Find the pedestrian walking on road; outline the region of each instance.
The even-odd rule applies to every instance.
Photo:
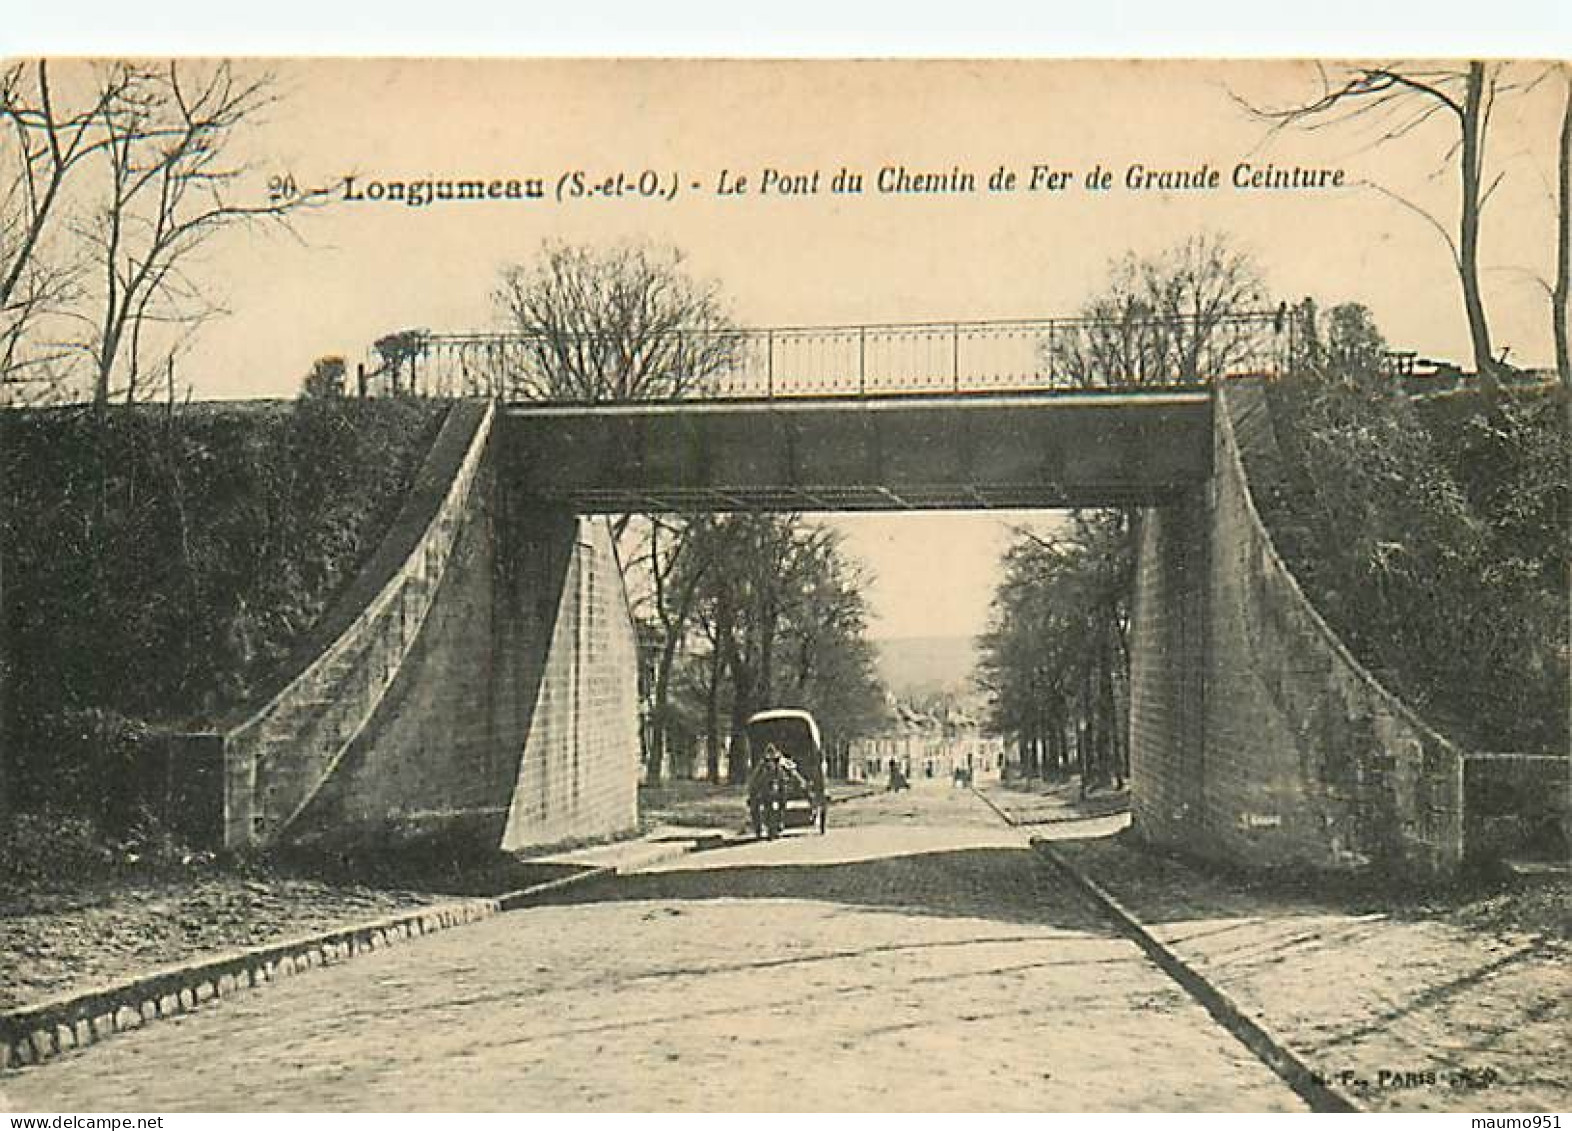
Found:
[[[891,792],[897,792],[904,789],[909,789],[909,783],[897,760],[892,757],[888,764],[889,777],[887,789]]]

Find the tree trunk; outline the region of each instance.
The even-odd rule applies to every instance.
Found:
[[[1566,94],[1558,152],[1558,194],[1557,271],[1552,297],[1552,315],[1557,371],[1564,391],[1572,391],[1572,349],[1569,345],[1568,319],[1572,296],[1572,66],[1563,64]]]
[[[9,669],[6,652],[8,618],[4,586],[4,544],[0,541],[0,820],[7,819],[13,810],[11,795],[9,768],[10,750],[8,740],[9,732]]]
[[[1469,67],[1462,118],[1461,187],[1462,191],[1458,264],[1476,369],[1482,391],[1492,399],[1498,391],[1496,364],[1479,283],[1478,246],[1481,211],[1481,183],[1483,172],[1483,108],[1484,64],[1475,60]]]
[[[727,782],[734,785],[743,784],[747,779],[751,765],[751,752],[748,745],[745,723],[749,713],[738,699],[733,704],[731,715],[731,728],[728,747]]]
[[[1081,718],[1075,704],[1071,703],[1068,708],[1067,723],[1070,734],[1067,749],[1067,753],[1077,769],[1084,763],[1083,747],[1084,736]]]
[[[1082,765],[1080,789],[1083,795],[1099,781],[1102,762],[1102,744],[1101,721],[1096,692],[1096,677],[1097,657],[1095,653],[1083,674],[1082,700],[1086,732],[1085,756]]]
[[[1099,675],[1099,727],[1102,750],[1100,754],[1103,781],[1113,781],[1118,775],[1117,733],[1111,676],[1105,664]]]
[[[646,780],[649,784],[657,785],[662,781],[664,769],[666,740],[665,725],[658,712],[654,712],[649,729],[648,747],[646,753]]]
[[[732,696],[730,716],[730,739],[728,747],[727,781],[733,785],[744,782],[752,765],[746,737],[746,722],[755,709],[753,687],[749,672],[737,659],[731,658],[727,665],[732,675]]]
[[[652,769],[657,779],[663,769],[669,744],[670,686],[678,649],[684,635],[697,596],[699,583],[705,572],[702,568],[691,572],[679,595],[676,609],[668,613],[659,560],[658,524],[652,531],[652,568],[655,578],[657,608],[660,614],[664,636],[653,692],[656,727],[652,749]],[[715,692],[713,686],[710,693],[713,699]]]
[[[1089,786],[1094,770],[1095,759],[1092,711],[1093,703],[1089,691],[1090,668],[1082,673],[1077,695],[1076,708],[1076,744],[1077,768],[1080,780],[1079,790],[1083,796]]]
[[[648,766],[650,780],[658,784],[664,770],[668,742],[669,688],[675,654],[675,641],[669,637],[664,644],[653,687],[652,721]]]
[[[720,653],[718,647],[712,650],[709,669],[706,708],[706,778],[711,784],[718,783],[720,775],[719,767],[720,753],[719,716],[718,702],[720,678]]]
[[[761,620],[757,672],[753,687],[755,697],[753,701],[763,708],[773,703],[774,693],[774,649],[776,630],[779,620],[779,613],[772,602],[767,602]]]
[[[734,645],[728,650],[727,665],[732,677],[732,692],[730,716],[730,737],[728,746],[727,781],[731,784],[742,784],[746,779],[752,763],[746,737],[746,722],[754,710],[755,678],[743,661]]]
[[[1106,625],[1103,640],[1103,658],[1098,677],[1099,706],[1102,716],[1104,751],[1104,778],[1117,786],[1123,783],[1120,724],[1115,689],[1115,668],[1118,662],[1117,635],[1115,622],[1110,618]]]

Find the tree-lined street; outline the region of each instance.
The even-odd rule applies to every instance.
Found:
[[[12,1076],[0,1098],[13,1109],[220,1110],[418,1109],[595,1110],[1293,1110],[1301,1101],[1059,878],[972,793],[936,783],[838,806],[829,832],[690,855],[630,876],[579,903],[520,912],[308,974]]]
[[[0,66],[0,558],[0,1110],[1005,1111],[1398,1109],[1555,1108],[1567,1095],[1569,624],[1572,215],[1572,66],[1561,62],[884,64],[303,62],[24,60]],[[582,884],[464,907],[437,932],[298,972],[280,957],[309,931],[374,933],[369,918],[575,875]],[[182,962],[269,980],[154,1018]],[[830,827],[765,841],[725,835],[778,810],[793,785]],[[517,180],[455,163],[479,152],[513,154]],[[1049,105],[1040,130],[977,129]],[[1084,124],[1125,122],[1121,154]],[[651,106],[684,129],[650,142]],[[646,174],[595,172],[641,153]],[[833,152],[810,139],[844,117]]]

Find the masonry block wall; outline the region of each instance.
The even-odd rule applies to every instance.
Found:
[[[493,722],[511,687],[499,676],[493,629],[496,598],[497,491],[493,457],[486,454],[439,589],[419,633],[371,717],[286,836],[294,844],[321,842],[371,844],[438,838],[480,844],[498,844],[516,771],[516,755]]]
[[[550,608],[549,641],[539,673],[515,686],[533,686],[533,701],[510,704],[521,720],[527,713],[521,762],[500,845],[510,851],[625,831],[637,824],[637,784],[640,768],[636,641],[606,521],[534,512],[523,524],[533,537],[546,532],[550,572],[557,578],[555,608]],[[526,593],[542,595],[551,591],[544,586],[526,586]],[[515,605],[514,616],[529,617],[529,611]]]
[[[343,594],[302,645],[303,666],[285,686],[246,719],[222,734],[224,845],[233,848],[273,844],[298,837],[320,810],[319,794],[332,800],[341,769],[348,775],[365,760],[367,740],[379,734],[407,691],[409,672],[420,670],[431,637],[423,631],[430,613],[447,616],[455,586],[444,585],[448,565],[465,561],[462,540],[475,538],[471,517],[483,501],[492,412],[487,404],[452,405],[393,525]]]
[[[424,623],[382,701],[286,837],[292,843],[370,846],[421,841],[484,849],[516,849],[610,836],[635,827],[638,764],[637,673],[633,630],[607,523],[525,505],[510,483],[495,434],[477,477],[452,554]]]
[[[1159,843],[1181,843],[1193,836],[1206,806],[1204,783],[1204,680],[1206,657],[1206,603],[1208,579],[1209,517],[1204,491],[1191,490],[1169,505],[1140,512],[1136,517],[1137,571],[1131,625],[1130,749],[1134,822],[1142,834]]]
[[[1248,866],[1360,870],[1373,867],[1396,874],[1443,875],[1456,869],[1463,857],[1463,754],[1424,725],[1358,664],[1316,613],[1275,551],[1250,499],[1241,444],[1251,449],[1251,474],[1270,474],[1274,443],[1260,388],[1236,383],[1218,391],[1213,477],[1202,495],[1146,514],[1141,522],[1133,635],[1132,762],[1138,833],[1157,843]],[[1201,671],[1199,726],[1183,703],[1195,669]]]

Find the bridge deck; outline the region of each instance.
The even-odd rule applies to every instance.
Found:
[[[597,404],[517,404],[507,407],[500,425],[507,471],[516,487],[534,499],[588,513],[635,511],[812,511],[1006,508],[1151,504],[1207,477],[1211,466],[1211,395],[1205,389],[1169,392],[871,396]]]

